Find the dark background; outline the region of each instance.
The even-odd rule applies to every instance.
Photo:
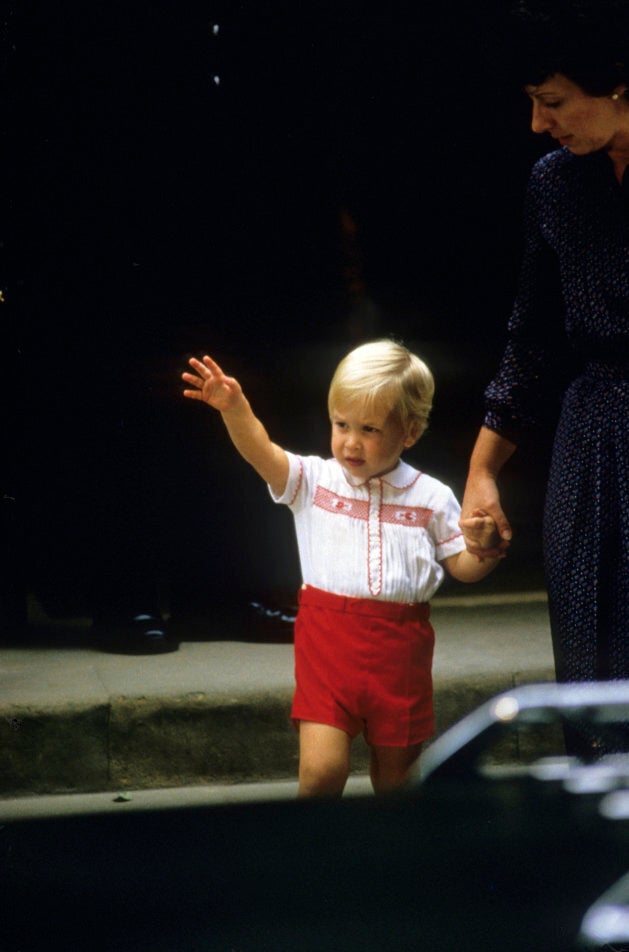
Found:
[[[425,357],[436,375],[437,393],[431,429],[408,459],[462,491],[468,457],[482,416],[482,392],[499,359],[517,274],[523,194],[531,163],[551,146],[529,132],[527,102],[502,65],[504,2],[456,2],[433,9],[388,5],[381,13],[357,0],[329,2],[210,3],[137,0],[69,3],[5,4],[2,69],[7,91],[4,262],[4,494],[17,500],[22,551],[15,557],[50,612],[114,602],[121,591],[150,600],[153,579],[174,613],[257,595],[284,595],[300,583],[290,516],[267,501],[266,489],[229,446],[219,416],[181,399],[179,377],[189,355],[208,351],[240,379],[275,440],[298,452],[327,453],[326,389],[331,371],[344,352],[364,339],[394,334]],[[521,451],[520,466],[505,475],[505,497],[517,540],[498,584],[519,588],[539,580],[539,516],[546,449],[544,442]]]

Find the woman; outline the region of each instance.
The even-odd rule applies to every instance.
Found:
[[[486,417],[472,454],[462,516],[482,508],[495,519],[505,549],[513,533],[500,503],[496,479],[526,431],[541,419],[565,363],[578,367],[565,391],[555,438],[544,513],[544,554],[557,680],[572,681],[629,678],[629,172],[629,30],[626,2],[617,6],[596,0],[587,8],[584,4],[554,5],[552,16],[519,9],[521,31],[521,78],[532,105],[532,131],[549,134],[559,147],[535,163],[529,185],[525,221],[525,248],[518,291],[509,326],[509,338],[499,371],[486,392]],[[467,548],[480,555],[471,540]]]

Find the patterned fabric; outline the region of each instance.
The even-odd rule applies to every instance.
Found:
[[[526,216],[526,245],[519,288],[509,327],[510,337],[498,375],[486,391],[487,411],[485,425],[517,443],[528,427],[542,420],[562,376],[561,365],[567,356],[577,369],[563,396],[547,493],[544,530],[545,563],[558,680],[574,681],[629,677],[629,225],[626,199],[604,152],[579,158],[562,149],[545,156],[534,168],[528,193]]]
[[[335,460],[289,455],[290,472],[283,496],[274,499],[289,506],[294,515],[303,583],[339,595],[403,603],[428,602],[443,580],[444,571],[440,561],[461,551],[465,546],[458,524],[461,509],[452,492],[446,485],[401,461],[391,473],[359,483]]]

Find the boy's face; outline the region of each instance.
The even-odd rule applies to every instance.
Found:
[[[394,469],[404,448],[412,445],[416,438],[414,434],[405,432],[397,419],[388,408],[372,408],[366,411],[360,403],[334,406],[331,418],[332,428],[331,447],[333,455],[340,464],[360,481],[364,482],[373,477],[384,475]]]

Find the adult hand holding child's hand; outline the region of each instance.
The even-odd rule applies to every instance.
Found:
[[[475,508],[469,517],[459,519],[459,524],[464,536],[468,549],[480,562],[487,558],[504,558],[508,542],[501,539],[494,519],[484,510]]]

